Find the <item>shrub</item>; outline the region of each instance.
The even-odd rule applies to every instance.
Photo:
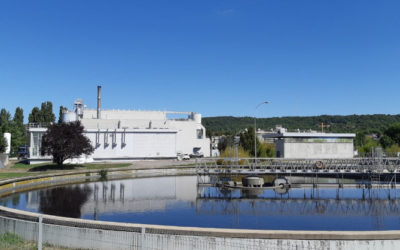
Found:
[[[108,172],[106,169],[103,169],[99,171],[100,179],[101,181],[105,181],[107,180]]]

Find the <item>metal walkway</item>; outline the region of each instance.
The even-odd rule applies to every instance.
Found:
[[[367,175],[396,174],[400,173],[400,158],[363,158],[341,159],[294,159],[272,158],[243,158],[201,158],[196,160],[196,173],[199,174],[285,174],[308,175],[328,175],[341,174],[352,175],[350,174],[360,175],[369,174]]]

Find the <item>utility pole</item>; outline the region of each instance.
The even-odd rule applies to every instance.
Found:
[[[267,101],[265,101],[261,103],[256,106],[254,110],[254,151],[255,163],[256,165],[257,155],[257,135],[256,118],[256,111],[258,107],[264,104],[268,104],[269,102]]]

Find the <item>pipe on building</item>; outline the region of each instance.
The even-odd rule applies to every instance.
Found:
[[[97,86],[97,119],[101,119],[101,86]]]

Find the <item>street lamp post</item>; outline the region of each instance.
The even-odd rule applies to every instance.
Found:
[[[256,106],[254,110],[254,151],[255,163],[256,165],[257,155],[257,139],[256,132],[257,134],[256,119],[256,111],[258,107],[264,104],[268,104],[269,102],[267,101],[265,101],[261,103]]]

